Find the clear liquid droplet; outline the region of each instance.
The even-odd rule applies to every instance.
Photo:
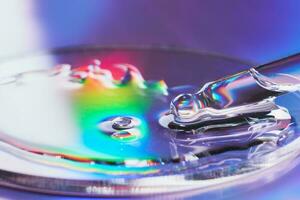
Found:
[[[117,130],[124,130],[132,128],[136,126],[136,124],[133,119],[134,118],[128,117],[117,117],[111,121],[113,122],[112,126],[113,128]]]
[[[121,142],[130,142],[135,141],[141,138],[142,134],[139,129],[141,124],[141,122],[138,118],[129,116],[116,116],[118,117],[109,118],[99,123],[98,126],[99,131],[100,131],[111,137],[112,139],[117,140]]]
[[[196,100],[192,94],[181,94],[174,99],[171,104],[171,109],[174,114],[178,117],[183,119],[190,118],[194,116],[198,113],[199,109],[199,106]]]

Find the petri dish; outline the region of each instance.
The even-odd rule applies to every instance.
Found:
[[[269,148],[269,143],[263,146],[253,145],[240,148],[231,148],[232,138],[223,141],[227,144],[221,146],[223,151],[209,151],[215,144],[207,142],[206,135],[199,143],[197,134],[190,135],[167,130],[158,123],[160,116],[168,110],[171,99],[183,92],[192,92],[197,90],[208,81],[214,80],[232,72],[249,66],[248,63],[219,55],[182,49],[158,47],[74,47],[58,49],[32,55],[4,60],[1,64],[0,83],[1,109],[0,122],[1,185],[30,191],[56,194],[86,196],[134,196],[164,194],[193,191],[199,193],[235,185],[262,183],[283,169],[287,172],[287,164],[291,166],[298,154],[297,148],[297,92],[278,98],[278,104],[287,107],[293,117],[294,126],[288,131],[294,133],[282,139],[284,145]],[[290,99],[296,102],[293,106],[289,106]],[[220,136],[229,133],[221,131]]]

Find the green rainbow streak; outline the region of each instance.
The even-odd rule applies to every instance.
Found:
[[[126,160],[134,159],[151,160],[154,156],[144,151],[143,147],[147,141],[149,131],[144,116],[151,105],[151,97],[147,93],[150,89],[141,89],[131,82],[125,85],[121,85],[115,88],[109,88],[103,87],[95,80],[89,79],[84,83],[84,87],[74,95],[74,102],[75,108],[81,129],[82,129],[82,140],[85,147],[90,150],[87,156],[94,160],[101,160],[117,162],[122,162]],[[138,127],[141,134],[140,138],[134,142],[127,141],[125,140],[121,141],[106,134],[99,130],[97,126],[99,122],[107,118],[117,116],[133,116],[141,120],[141,125]]]

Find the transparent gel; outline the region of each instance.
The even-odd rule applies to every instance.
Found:
[[[296,55],[276,62],[255,68],[205,84],[198,92],[198,85],[170,87],[162,80],[149,81],[144,78],[138,67],[127,63],[115,63],[111,65],[105,65],[95,56],[91,56],[94,60],[84,60],[83,66],[72,63],[61,63],[46,69],[9,70],[0,74],[0,147],[2,158],[8,160],[7,164],[3,163],[1,167],[1,185],[39,192],[87,196],[132,196],[160,194],[169,194],[174,192],[193,191],[204,192],[219,187],[223,188],[248,182],[252,183],[263,177],[267,170],[271,174],[288,169],[287,165],[292,165],[299,153],[299,116],[297,108],[300,104],[298,91],[300,83],[300,57]],[[80,57],[80,53],[71,58]]]

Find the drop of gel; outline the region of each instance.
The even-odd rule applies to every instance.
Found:
[[[177,117],[185,119],[186,118],[190,118],[194,116],[198,113],[199,109],[199,106],[197,102],[192,94],[181,94],[174,99],[171,104],[171,109],[172,111]]]
[[[143,134],[139,131],[141,122],[138,118],[129,116],[116,116],[118,117],[109,118],[99,123],[98,126],[99,131],[105,133],[113,139],[116,140],[123,142],[132,142],[137,140],[141,138]]]
[[[98,124],[98,129],[104,132],[112,134],[113,133],[121,131],[127,131],[130,129],[137,128],[140,124],[140,120],[135,117],[127,116],[116,116],[118,117],[108,118],[102,121]]]
[[[117,130],[123,130],[132,128],[136,126],[137,125],[133,119],[134,118],[128,117],[117,117],[112,120],[112,123],[113,121],[112,127]]]

